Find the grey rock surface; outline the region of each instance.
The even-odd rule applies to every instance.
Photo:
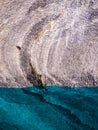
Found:
[[[98,0],[16,0],[1,0],[0,3],[0,86],[16,87],[29,86],[59,85],[62,86],[98,86]]]

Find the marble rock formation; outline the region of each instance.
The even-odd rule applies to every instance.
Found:
[[[98,86],[98,0],[0,0],[0,86],[16,87],[29,86],[40,86],[48,85],[71,86]]]

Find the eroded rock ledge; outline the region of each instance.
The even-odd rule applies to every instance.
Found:
[[[1,0],[0,3],[0,82],[1,86],[32,86],[32,85],[36,86],[50,85],[73,86],[98,86],[98,0],[16,0]]]

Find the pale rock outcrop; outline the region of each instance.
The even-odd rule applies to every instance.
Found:
[[[38,86],[49,85],[74,86],[98,86],[98,0],[16,0],[1,0],[0,3],[0,85],[3,86],[16,87],[16,86],[20,87],[25,86],[40,85]]]

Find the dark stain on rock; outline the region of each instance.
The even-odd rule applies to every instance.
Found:
[[[93,77],[93,75],[88,72],[87,74],[81,77],[80,78],[79,82],[81,86],[85,84],[85,85],[90,86],[97,86],[98,85],[98,81]]]
[[[73,0],[71,3],[71,7],[74,8],[81,7],[81,6],[86,4],[86,0]]]
[[[53,14],[54,15],[46,16],[46,17],[41,19],[41,21],[40,21],[33,26],[30,31],[29,36],[32,36],[30,37],[34,36],[35,37],[37,33],[41,30],[42,30],[43,26],[45,26],[49,21],[53,20],[57,20],[60,16],[60,14],[57,15]]]
[[[89,21],[91,21],[97,18],[98,18],[98,9],[91,9],[89,13],[90,13],[89,16]]]
[[[48,5],[54,3],[61,1],[59,0],[35,0],[37,1],[33,3],[28,10],[27,14],[29,14],[33,11],[34,11],[40,7],[43,8]]]
[[[35,86],[40,86],[40,88],[44,89],[45,87],[43,86],[45,86],[41,78],[42,76],[38,74],[37,73],[33,67],[31,63],[29,63],[29,65],[30,69],[29,67],[30,72],[28,74],[27,72],[27,77],[28,81],[34,85]]]

